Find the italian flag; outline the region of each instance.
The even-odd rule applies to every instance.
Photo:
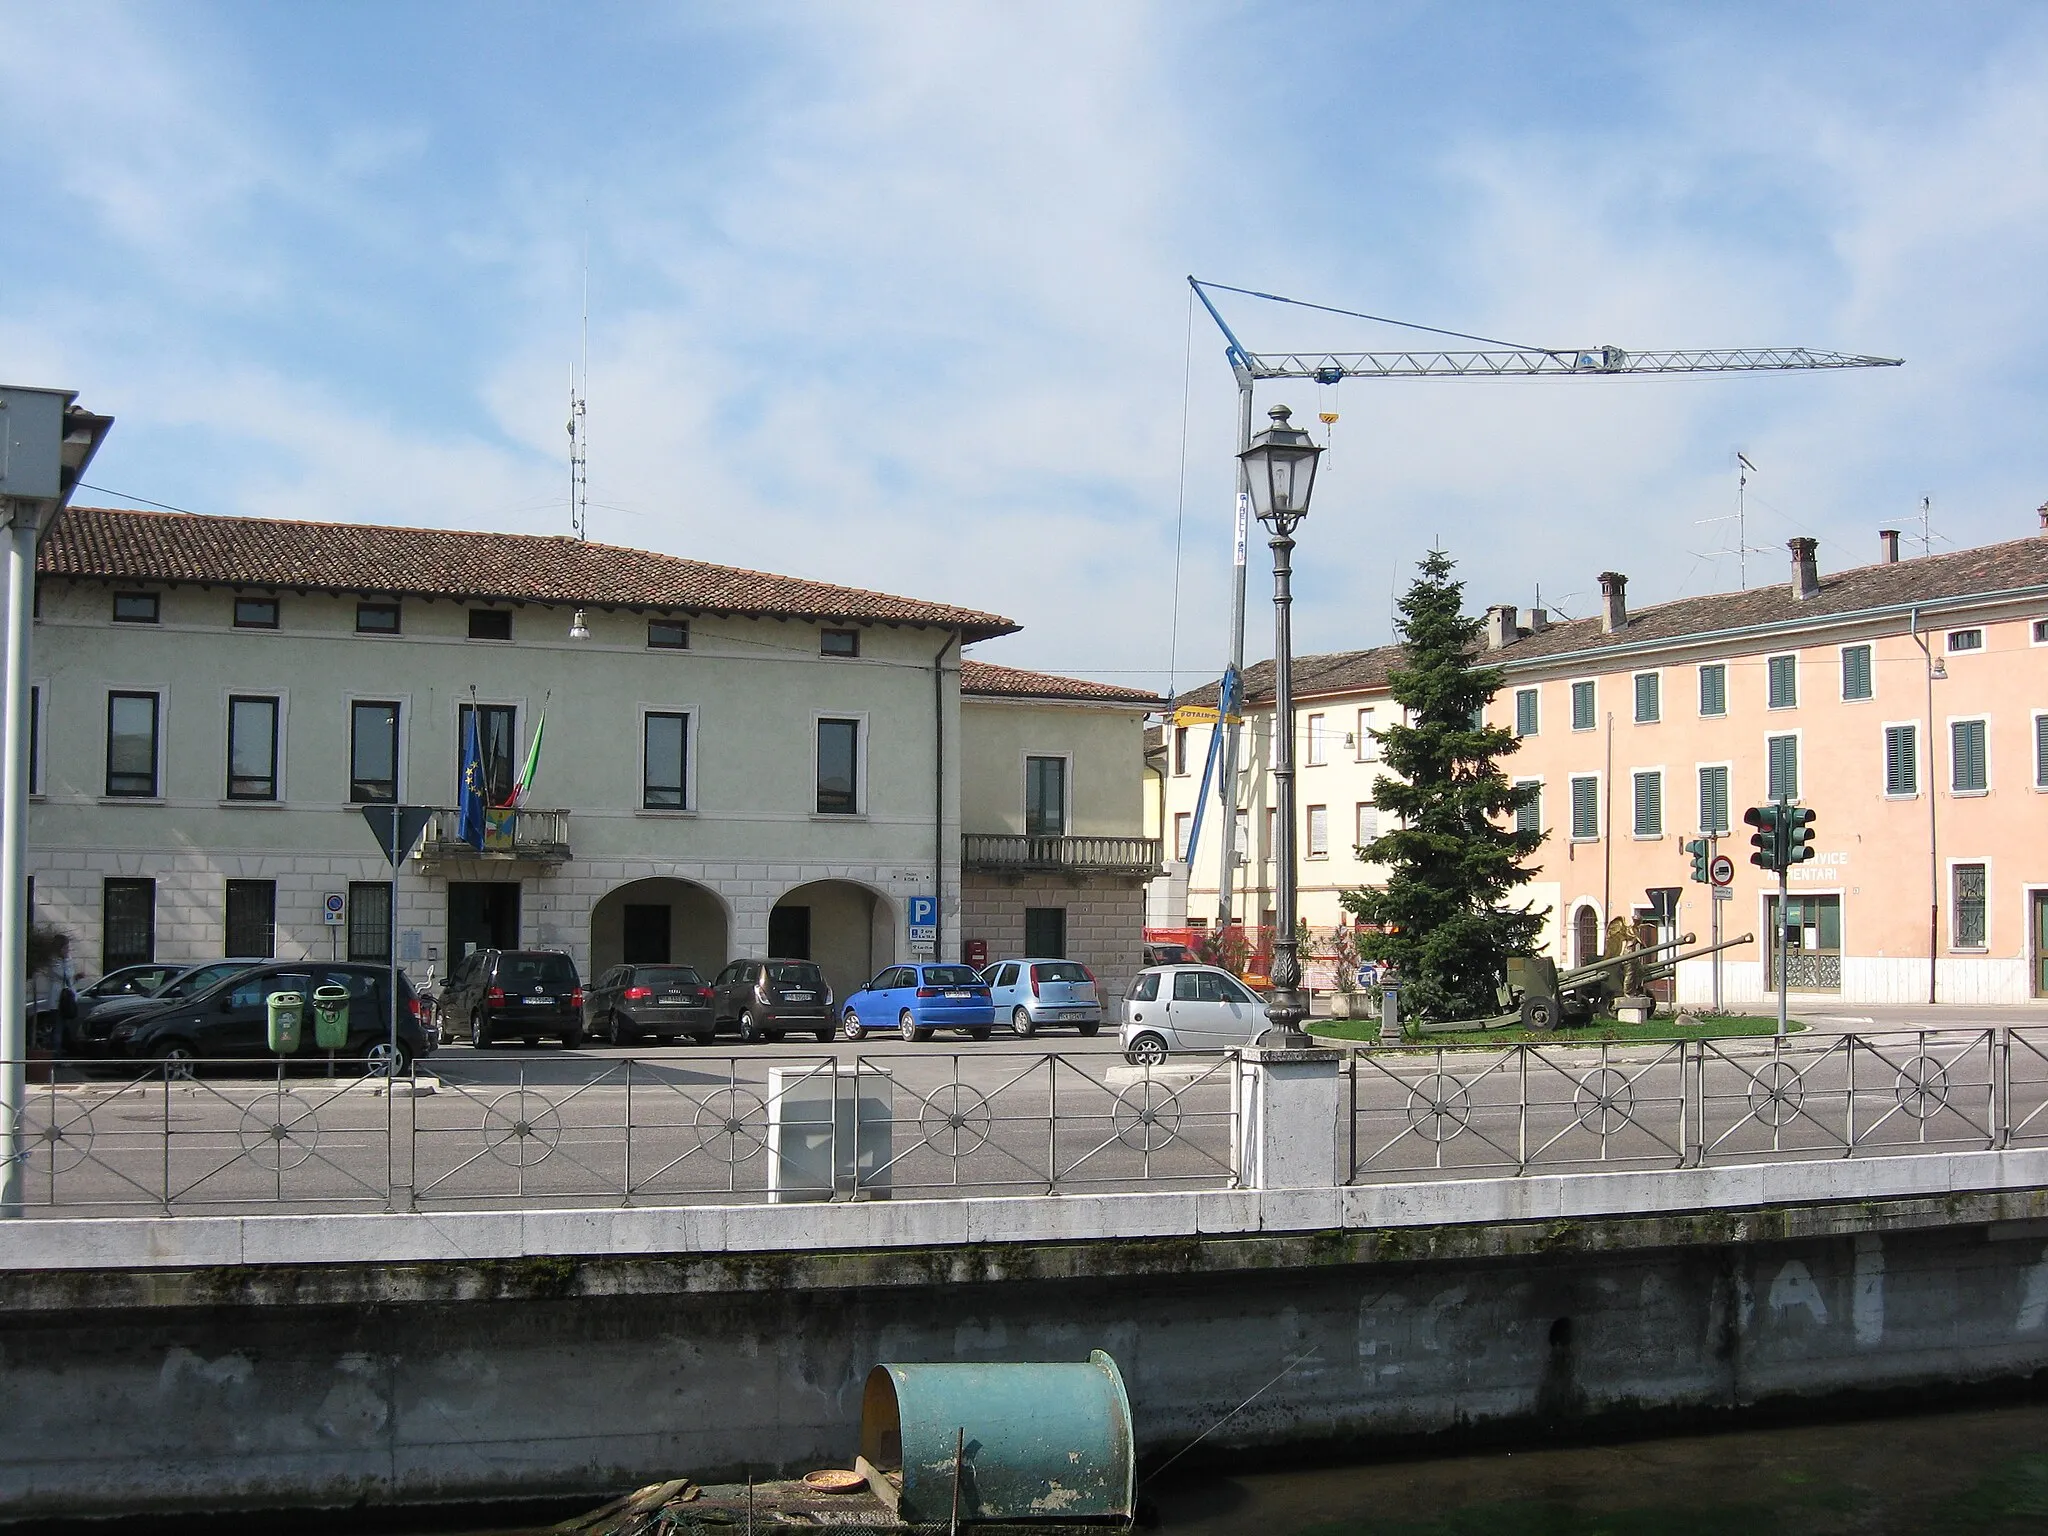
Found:
[[[545,725],[544,712],[536,722],[526,757],[504,807],[515,810],[522,809],[538,773]]]

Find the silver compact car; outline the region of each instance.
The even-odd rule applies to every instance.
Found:
[[[1151,967],[1138,974],[1125,998],[1120,1037],[1126,1060],[1135,1065],[1159,1065],[1173,1052],[1218,1051],[1243,1047],[1269,1024],[1265,1003],[1229,972],[1207,965],[1177,964]]]

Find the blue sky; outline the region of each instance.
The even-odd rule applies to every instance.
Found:
[[[0,375],[70,387],[119,418],[93,483],[194,510],[531,531],[567,530],[564,404],[589,249],[592,537],[979,606],[1025,623],[986,659],[1155,684],[1213,676],[1225,646],[1233,396],[1215,331],[1189,308],[1184,273],[1540,345],[1709,346],[1792,343],[1907,357],[1901,371],[1711,379],[1265,386],[1259,401],[1340,412],[1299,560],[1297,645],[1322,650],[1385,640],[1390,596],[1433,540],[1458,557],[1471,599],[1590,609],[1599,569],[1625,570],[1636,604],[1735,585],[1734,450],[1752,458],[1751,583],[1781,578],[1787,536],[1818,535],[1824,569],[1862,563],[1931,496],[1938,548],[2028,535],[2047,491],[2048,11],[2036,5],[1017,4],[65,5],[0,2],[0,184],[7,218]],[[1384,345],[1379,328],[1237,300],[1229,315],[1253,347]]]

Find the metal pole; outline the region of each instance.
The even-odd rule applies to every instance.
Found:
[[[1718,946],[1722,937],[1722,908],[1725,904],[1720,897],[1721,888],[1712,881],[1713,865],[1718,856],[1718,834],[1710,833],[1708,839],[1709,884],[1711,915],[1711,942]],[[1717,948],[1712,956],[1713,1009],[1717,1015],[1723,1010],[1722,979],[1722,952]]]
[[[1218,934],[1220,939],[1231,923],[1237,848],[1238,768],[1241,726],[1218,720],[1225,739],[1218,788],[1223,823],[1219,840]],[[1232,611],[1229,636],[1229,669],[1240,677],[1238,713],[1246,713],[1241,682],[1244,659],[1248,533],[1250,517],[1249,468],[1239,460],[1234,520],[1234,560]],[[1240,364],[1233,364],[1239,388],[1239,452],[1251,447],[1254,402],[1252,375]]]
[[[34,567],[38,529],[30,507],[12,504],[7,557],[8,626],[5,647],[5,733],[4,770],[0,776],[0,922],[0,1134],[4,1168],[0,1168],[0,1217],[20,1217],[23,1209],[23,1173],[28,986],[26,970],[28,926],[25,857],[29,723],[28,657],[32,636]]]
[[[1270,975],[1272,986],[1267,1012],[1277,1039],[1262,1039],[1261,1043],[1289,1047],[1307,1046],[1308,1040],[1298,1026],[1307,1013],[1297,941],[1296,813],[1291,638],[1291,555],[1295,544],[1290,534],[1298,518],[1283,514],[1272,517],[1270,545],[1274,555],[1275,691],[1272,737],[1276,835],[1275,860],[1276,927]]]
[[[1789,813],[1790,803],[1780,799],[1778,828],[1775,835],[1778,845],[1778,962],[1777,1035],[1783,1038],[1788,1032],[1788,994],[1789,990],[1788,959],[1789,917],[1788,871],[1785,861],[1788,827],[1785,819]]]
[[[391,879],[387,944],[390,975],[390,997],[386,1096],[388,1105],[395,1096],[398,1073],[398,1021],[399,1003],[398,980],[398,890],[400,823],[403,813],[403,806],[394,804],[391,826]]]
[[[1918,628],[1918,607],[1910,614],[1910,636],[1923,654],[1926,701],[1925,793],[1928,811],[1929,892],[1930,904],[1928,1002],[1931,1006],[1937,1002],[1937,982],[1940,916],[1940,889],[1937,826],[1936,781],[1936,747],[1934,731],[1934,665],[1930,647]]]

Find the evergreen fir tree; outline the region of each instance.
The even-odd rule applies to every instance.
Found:
[[[1513,830],[1513,815],[1537,790],[1513,787],[1497,763],[1519,747],[1511,729],[1481,725],[1483,707],[1503,684],[1503,670],[1474,664],[1483,624],[1462,614],[1463,584],[1453,579],[1454,560],[1437,550],[1420,562],[1420,574],[1397,606],[1404,659],[1388,676],[1391,696],[1406,709],[1408,722],[1378,730],[1384,764],[1400,778],[1381,777],[1375,783],[1375,803],[1392,816],[1360,857],[1388,868],[1387,884],[1344,893],[1343,906],[1380,932],[1361,931],[1357,947],[1366,958],[1395,966],[1405,1015],[1434,1018],[1477,1017],[1495,1013],[1507,955],[1529,948],[1540,932],[1546,912],[1528,907],[1505,909],[1504,900],[1531,872],[1523,861],[1541,844],[1543,833]]]

